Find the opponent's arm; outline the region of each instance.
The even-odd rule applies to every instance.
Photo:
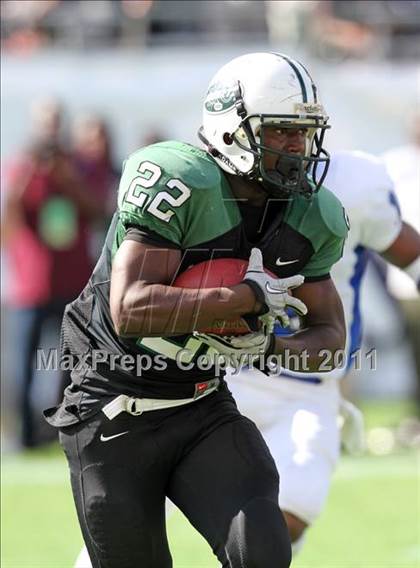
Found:
[[[321,280],[321,281],[305,283],[294,291],[294,296],[300,299],[308,307],[308,312],[303,321],[304,328],[290,336],[275,336],[273,353],[284,356],[297,354],[302,367],[290,369],[294,371],[309,372],[318,371],[320,365],[325,359],[325,350],[329,350],[334,354],[337,350],[344,349],[346,336],[344,315],[341,301],[332,279]]]
[[[385,260],[398,267],[405,270],[415,282],[419,289],[420,283],[420,234],[411,226],[403,221],[401,230],[397,237],[388,249],[381,253]]]
[[[245,283],[229,288],[189,289],[170,287],[181,261],[181,254],[179,250],[153,247],[136,241],[124,240],[118,250],[113,261],[111,280],[110,305],[112,319],[117,334],[121,336],[168,336],[189,333],[196,329],[208,327],[217,319],[235,319],[245,314],[259,311],[261,306],[255,299],[254,293]]]

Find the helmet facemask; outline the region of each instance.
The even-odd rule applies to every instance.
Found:
[[[234,141],[241,149],[253,153],[255,157],[255,164],[251,172],[245,175],[250,179],[258,180],[269,194],[280,198],[287,199],[299,194],[309,198],[320,189],[327,173],[330,158],[328,152],[322,148],[325,131],[330,126],[326,124],[327,118],[323,115],[312,115],[303,119],[297,115],[267,115],[262,114],[247,116],[233,136]],[[283,129],[307,129],[305,145],[305,150],[303,154],[285,152],[269,146],[265,140],[265,134],[268,127],[277,127]],[[265,164],[267,155],[273,155],[277,157],[274,167],[269,169]],[[320,176],[317,172],[317,167],[322,164]]]

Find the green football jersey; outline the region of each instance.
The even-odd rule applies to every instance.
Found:
[[[211,244],[211,251],[222,249],[233,257],[248,258],[250,249],[242,235],[243,223],[238,200],[234,197],[226,176],[213,159],[203,150],[180,142],[170,141],[147,147],[132,154],[126,162],[121,180],[118,199],[119,221],[114,248],[114,253],[124,237],[127,227],[133,226],[152,231],[163,237],[183,251],[201,248]],[[310,201],[299,195],[288,203],[281,223],[275,223],[275,237],[270,246],[262,247],[265,266],[282,276],[299,273],[313,279],[327,275],[333,265],[341,256],[347,229],[343,207],[337,198],[323,186]],[[263,238],[268,236],[273,237],[273,231],[269,231]],[[205,255],[201,260],[205,260],[212,255]],[[292,259],[294,264],[285,264]]]
[[[248,258],[252,247],[257,246],[261,249],[265,266],[281,278],[302,273],[308,281],[328,278],[331,267],[341,256],[347,228],[343,209],[338,199],[324,187],[309,200],[300,196],[279,205],[278,214],[268,214],[264,230],[255,234],[251,243],[248,223],[252,223],[257,210],[246,211],[246,206],[235,198],[226,175],[213,159],[204,150],[178,141],[168,141],[140,149],[131,155],[124,164],[118,195],[118,208],[110,227],[102,254],[88,284],[80,297],[67,307],[63,323],[63,354],[84,354],[84,366],[72,373],[73,384],[66,396],[82,416],[98,410],[102,397],[112,397],[122,393],[139,397],[166,398],[187,398],[197,393],[197,385],[215,378],[215,369],[198,366],[198,360],[208,352],[208,347],[190,334],[172,337],[142,337],[126,339],[116,335],[110,315],[109,294],[112,263],[116,251],[133,230],[148,242],[179,249],[182,257],[180,272],[189,266],[213,258]],[[144,361],[152,359],[152,366],[140,364],[129,369],[120,362],[126,354]],[[96,351],[107,354],[104,360],[94,361]],[[177,357],[182,350],[184,354],[181,362]]]

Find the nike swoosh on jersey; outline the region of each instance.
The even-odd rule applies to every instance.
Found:
[[[289,261],[281,261],[281,260],[280,256],[276,261],[276,265],[279,266],[286,265],[298,262],[300,259],[291,260]]]
[[[126,432],[121,432],[117,434],[110,436],[105,436],[102,434],[101,433],[100,440],[100,441],[105,442],[121,436],[126,434],[130,431],[124,431]]]

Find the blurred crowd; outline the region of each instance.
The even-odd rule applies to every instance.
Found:
[[[219,41],[228,42],[246,40],[270,40],[273,45],[283,43],[303,46],[319,57],[328,59],[369,58],[414,59],[420,55],[420,2],[416,0],[373,0],[357,1],[323,0],[205,0],[198,2],[182,0],[3,0],[1,23],[2,48],[10,52],[27,54],[50,45],[73,49],[88,49],[93,47],[118,46],[141,47],[146,45],[198,43]]]
[[[52,97],[33,102],[31,110],[31,122],[26,144],[18,154],[7,159],[3,165],[1,236],[7,275],[3,299],[7,312],[5,320],[7,324],[6,377],[2,392],[16,421],[9,430],[19,432],[18,444],[26,448],[37,446],[55,437],[56,433],[44,423],[34,404],[34,390],[40,359],[37,353],[40,348],[45,355],[45,334],[53,338],[52,350],[57,350],[62,315],[66,304],[75,299],[84,287],[99,256],[109,222],[116,206],[116,198],[120,172],[115,163],[112,132],[106,120],[97,114],[85,114],[74,117],[68,133],[64,127],[66,114],[61,103]],[[63,390],[70,380],[69,371],[61,370],[56,384],[49,382],[50,395],[59,399]],[[155,129],[146,132],[140,145],[146,145],[159,141],[162,135]]]
[[[119,173],[113,162],[112,138],[108,125],[101,117],[93,115],[79,116],[75,120],[68,138],[63,131],[63,110],[58,101],[51,98],[34,102],[32,109],[32,122],[26,147],[4,165],[4,179],[2,201],[2,246],[6,255],[8,272],[6,303],[8,307],[8,327],[10,342],[7,354],[10,362],[16,399],[13,403],[21,420],[20,442],[25,447],[32,447],[42,442],[42,436],[38,434],[32,406],[32,400],[36,353],[47,325],[53,320],[56,339],[65,305],[76,297],[87,282],[98,254],[108,222],[114,208]],[[62,372],[61,387],[69,381],[68,372]]]

